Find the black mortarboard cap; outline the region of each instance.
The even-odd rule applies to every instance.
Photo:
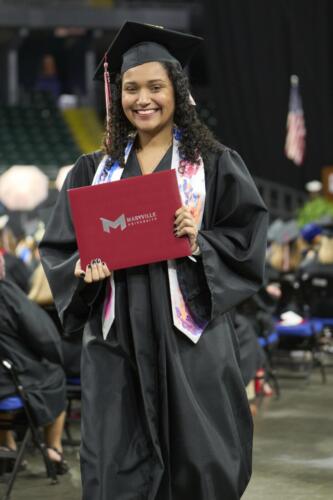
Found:
[[[114,80],[116,74],[123,73],[128,69],[148,62],[157,61],[162,62],[167,61],[179,63],[183,68],[189,60],[196,47],[204,40],[200,37],[148,24],[126,21],[120,29],[106,52],[106,57],[111,81]],[[103,80],[105,58],[102,59],[95,73],[94,80]]]

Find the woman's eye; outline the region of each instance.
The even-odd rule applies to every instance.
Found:
[[[157,92],[162,88],[158,85],[152,87],[152,91]]]

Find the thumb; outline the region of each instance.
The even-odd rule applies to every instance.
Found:
[[[76,277],[80,277],[82,274],[81,262],[79,258],[75,265],[74,274]]]

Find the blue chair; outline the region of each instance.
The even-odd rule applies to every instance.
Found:
[[[259,337],[258,339],[259,343],[262,348],[267,348],[278,343],[279,339],[279,336],[277,332],[273,332],[267,337]]]
[[[302,363],[308,365],[308,369],[305,375],[309,376],[313,367],[318,366],[320,369],[323,383],[326,383],[326,373],[325,366],[318,355],[320,348],[319,339],[323,330],[323,324],[321,320],[314,318],[308,318],[296,325],[284,325],[277,321],[275,328],[281,343],[280,347],[288,351],[295,350],[303,351],[304,355],[300,360],[298,364]],[[305,354],[306,351],[311,352],[311,357],[310,364],[307,360]]]
[[[20,410],[24,408],[24,405],[21,398],[17,396],[10,396],[1,400],[0,401],[0,412],[11,411],[16,411]]]
[[[18,376],[11,361],[7,360],[1,360],[1,365],[9,374],[14,384],[17,393],[9,396],[0,400],[0,430],[13,431],[23,434],[23,438],[17,450],[18,451],[0,451],[0,462],[5,464],[10,460],[14,460],[14,465],[2,500],[10,500],[11,492],[29,440],[31,438],[42,455],[46,469],[47,477],[51,477],[51,484],[57,483],[57,478],[55,468],[48,456],[45,445],[41,442],[29,403],[23,387],[20,383]]]
[[[320,334],[322,330],[322,322],[318,320],[314,319],[306,319],[301,323],[297,325],[291,326],[287,326],[282,324],[278,322],[276,325],[276,331],[280,338],[284,337],[305,338],[312,338],[316,335]]]
[[[317,317],[313,319],[322,325],[322,327],[333,327],[333,318]],[[333,314],[333,311],[332,312]]]
[[[0,450],[0,476],[7,471],[7,465],[8,461],[14,461],[14,466],[12,473],[4,498],[6,500],[10,498],[10,493],[14,483],[17,472],[22,461],[25,448],[30,435],[28,428],[25,434],[19,451],[6,450],[4,451]],[[0,400],[0,430],[11,430],[13,426],[13,422],[8,420],[8,416],[10,416],[12,420],[24,411],[24,404],[21,398],[18,396],[12,395],[14,396],[9,396]],[[16,425],[17,427],[17,420]]]
[[[76,387],[81,386],[81,380],[79,376],[75,376],[77,377],[67,377],[67,386],[74,386]]]

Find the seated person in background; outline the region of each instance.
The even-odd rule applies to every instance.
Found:
[[[65,418],[66,396],[66,383],[65,376],[62,366],[62,355],[59,335],[53,323],[45,312],[29,300],[21,290],[14,284],[5,280],[5,272],[4,259],[0,255],[0,355],[2,359],[8,358],[13,362],[25,391],[37,425],[43,427],[45,441],[50,459],[54,462],[58,475],[67,472],[68,467],[63,458],[61,441]],[[16,393],[16,389],[10,377],[5,370],[0,368],[0,399]],[[11,448],[16,445],[10,433],[0,432],[0,445]]]
[[[4,259],[6,267],[6,279],[16,284],[23,292],[27,293],[29,288],[30,271],[23,261],[15,255],[15,250],[16,242],[13,234],[7,224],[9,219],[8,215],[2,215],[0,218],[0,253]]]
[[[295,221],[290,221],[283,224],[280,231],[275,237],[271,245],[267,256],[266,269],[266,279],[268,285],[272,283],[279,284],[281,291],[281,295],[278,299],[275,313],[279,315],[284,312],[290,310],[296,312],[300,312],[300,302],[299,293],[296,282],[296,273],[300,265],[302,258],[302,253],[304,245],[299,237],[299,230]]]
[[[303,253],[303,259],[302,264],[308,259],[312,259],[318,250],[320,244],[322,229],[318,224],[313,222],[305,225],[301,228],[300,233],[305,244],[305,247]]]
[[[55,99],[59,97],[61,93],[61,83],[59,78],[55,59],[53,55],[49,54],[44,54],[41,64],[41,70],[37,78],[35,85],[35,90],[47,93],[53,96]]]
[[[322,224],[322,232],[318,249],[312,254],[311,258],[306,259],[302,264],[299,270],[298,276],[301,283],[305,301],[309,306],[311,316],[320,317],[333,317],[333,218],[326,218]]]

